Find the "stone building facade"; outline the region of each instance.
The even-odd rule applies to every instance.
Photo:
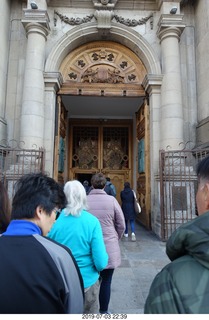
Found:
[[[142,208],[141,222],[160,236],[162,227],[159,179],[160,161],[159,150],[179,150],[189,142],[191,148],[207,148],[209,144],[209,58],[209,29],[208,25],[209,9],[209,0],[73,0],[1,0],[0,7],[1,42],[0,57],[0,144],[4,148],[4,141],[23,141],[25,148],[42,147],[46,150],[45,159],[45,170],[63,183],[69,179],[89,180],[93,173],[100,171],[110,177],[116,185],[118,198],[124,182],[129,180],[137,192]]]

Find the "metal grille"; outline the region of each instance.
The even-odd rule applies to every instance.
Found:
[[[114,170],[118,170],[126,168],[128,168],[129,164],[128,150],[129,132],[127,127],[104,127],[103,132],[103,145],[104,143],[103,152],[103,168],[113,169]]]
[[[41,148],[39,149],[22,149],[18,147],[12,147],[6,146],[8,147],[0,147],[0,178],[1,180],[7,188],[10,199],[12,199],[14,192],[14,186],[16,181],[23,175],[27,173],[38,172],[44,172],[44,168],[45,150]]]
[[[196,217],[197,213],[195,197],[196,197],[197,185],[196,169],[197,163],[207,155],[209,154],[209,150],[199,150],[168,151],[160,150],[160,183],[161,205],[161,220],[162,240],[167,240],[173,231],[175,231],[181,224],[191,220]]]
[[[75,168],[84,169],[88,169],[97,168],[98,166],[98,127],[74,127],[73,130],[73,148],[72,167]]]

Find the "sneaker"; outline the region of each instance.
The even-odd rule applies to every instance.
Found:
[[[128,237],[128,233],[124,233],[124,237],[128,238],[126,237]]]
[[[136,241],[136,237],[134,233],[132,233],[131,238],[132,241]]]

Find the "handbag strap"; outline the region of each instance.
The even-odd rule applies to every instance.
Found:
[[[132,190],[133,194],[134,194],[134,198],[137,200],[136,194],[134,190]]]

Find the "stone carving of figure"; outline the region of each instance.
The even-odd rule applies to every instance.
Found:
[[[95,82],[95,79],[94,79],[98,72],[97,68],[96,70],[91,69],[93,68],[88,68],[84,73],[82,77],[82,82],[86,82],[90,83]]]
[[[108,82],[111,83],[124,83],[124,76],[122,76],[119,69],[114,69],[113,71],[109,69],[108,68],[109,79],[108,77]]]

